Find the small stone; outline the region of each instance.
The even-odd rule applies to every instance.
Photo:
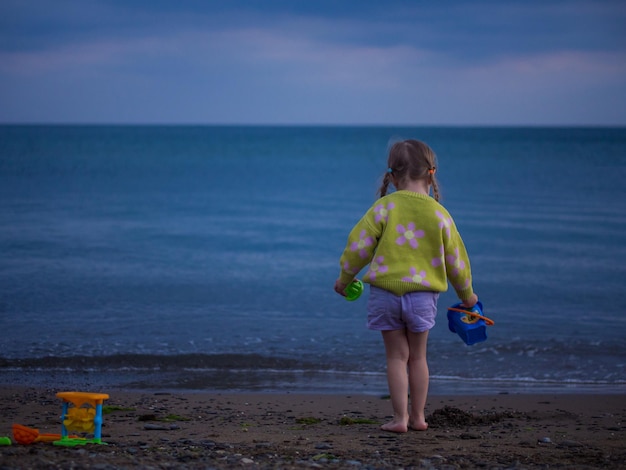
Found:
[[[584,446],[579,442],[570,440],[564,440],[566,441],[559,442],[558,445],[560,447],[564,447],[571,448],[576,447],[580,447]]]
[[[164,426],[155,424],[151,424],[149,423],[144,425],[144,429],[146,430],[161,431],[166,431],[172,429],[168,426]]]

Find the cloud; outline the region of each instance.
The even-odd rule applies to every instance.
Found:
[[[625,39],[626,9],[617,1],[519,1],[448,2],[444,5],[409,1],[373,2],[301,2],[282,1],[182,2],[63,1],[53,4],[35,0],[6,0],[0,7],[0,66],[0,121],[202,122],[305,123],[530,123],[544,120],[549,123],[625,123],[626,43]]]

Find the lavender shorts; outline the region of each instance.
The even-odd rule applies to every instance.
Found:
[[[411,292],[399,297],[392,293],[380,288],[370,286],[370,293],[367,308],[368,312],[367,327],[372,330],[381,331],[405,329],[416,333],[430,330],[435,324],[435,319],[437,312],[437,301],[440,293],[434,292]]]

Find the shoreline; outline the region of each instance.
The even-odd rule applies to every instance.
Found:
[[[385,373],[348,373],[332,371],[256,369],[214,369],[180,370],[164,369],[92,368],[88,366],[45,369],[32,367],[24,368],[5,367],[0,367],[0,384],[10,384],[21,387],[45,388],[52,384],[59,389],[89,389],[130,391],[134,392],[167,391],[173,393],[284,393],[332,395],[348,394],[358,390],[360,394],[376,396],[388,394],[388,386]],[[430,395],[554,394],[615,395],[626,395],[626,382],[612,383],[601,383],[590,381],[570,381],[562,382],[547,380],[521,379],[513,380],[430,376]]]
[[[164,468],[231,468],[235,466],[250,468],[458,468],[605,468],[626,469],[626,394],[502,393],[475,395],[430,395],[426,407],[429,430],[397,434],[381,431],[380,426],[391,416],[391,404],[385,397],[359,394],[212,392],[147,391],[92,389],[88,391],[109,393],[110,397],[104,404],[110,412],[103,416],[102,439],[108,445],[90,445],[68,448],[41,442],[27,445],[0,446],[0,464],[10,468],[94,468],[128,468],[141,467]],[[12,436],[11,425],[16,423],[35,428],[41,433],[60,433],[61,400],[56,397],[57,387],[0,386],[0,436]]]

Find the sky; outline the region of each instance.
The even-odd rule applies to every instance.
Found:
[[[0,0],[0,123],[339,125],[557,125],[626,126],[626,0],[495,0],[463,1],[377,0]]]

